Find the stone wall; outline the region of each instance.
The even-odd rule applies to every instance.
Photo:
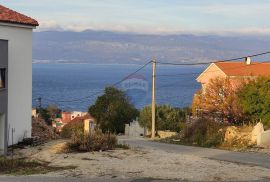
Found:
[[[132,123],[128,124],[125,125],[125,135],[128,136],[137,137],[141,137],[146,135],[146,129],[141,127],[138,122],[139,121],[133,121]]]

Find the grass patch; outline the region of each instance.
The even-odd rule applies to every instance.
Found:
[[[43,162],[32,161],[25,159],[9,159],[4,157],[0,157],[0,175],[4,175],[2,174],[9,175],[27,175],[42,174],[46,174],[50,172],[60,171],[61,170],[74,169],[77,167],[73,166],[61,167],[57,167],[49,166],[49,163]]]
[[[127,150],[130,149],[130,146],[126,144],[118,144],[117,143],[116,148]]]

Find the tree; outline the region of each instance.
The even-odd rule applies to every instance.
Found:
[[[252,120],[256,122],[261,121],[267,126],[270,127],[270,77],[259,77],[256,79],[251,81],[247,84],[240,90],[238,94],[239,100],[245,114],[249,116]]]
[[[45,121],[47,125],[51,126],[52,124],[52,122],[50,114],[49,114],[47,109],[43,108],[41,108],[39,115],[43,120],[44,118],[44,122]]]
[[[50,105],[46,108],[41,108],[39,111],[40,118],[44,119],[47,124],[48,125],[52,125],[52,122],[55,118],[60,117],[61,113],[61,111],[58,107],[53,105]]]
[[[125,128],[125,124],[129,123],[138,116],[138,112],[136,108],[131,104],[128,98],[125,94],[125,93],[113,87],[108,87],[105,89],[105,93],[101,96],[97,98],[97,100],[94,105],[92,105],[89,109],[89,113],[94,117],[95,117],[100,128],[103,132],[122,133],[124,133]]]
[[[47,109],[48,113],[52,119],[53,119],[57,118],[61,116],[61,111],[57,106],[53,105],[48,105]]]
[[[245,82],[238,80],[236,88],[236,82],[233,83],[229,78],[222,78],[218,77],[209,81],[209,83],[206,87],[205,91],[201,90],[195,94],[193,101],[192,108],[193,114],[196,115],[204,114],[216,118],[224,119],[230,123],[236,123],[243,122],[245,119],[242,108],[239,103],[239,100],[237,96],[238,91]]]
[[[174,108],[168,105],[162,105],[156,107],[156,129],[159,130],[167,130],[179,132],[180,130],[180,126],[181,122],[185,122],[186,117],[187,113],[188,115],[189,109],[184,109]],[[139,122],[142,127],[147,127],[145,128],[151,129],[152,125],[152,119],[151,114],[152,116],[151,106],[147,106],[140,111]]]

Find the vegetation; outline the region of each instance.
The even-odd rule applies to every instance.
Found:
[[[97,99],[96,103],[89,108],[89,112],[97,121],[97,123],[102,131],[104,132],[119,133],[124,133],[125,125],[125,124],[129,123],[138,116],[138,112],[136,108],[130,103],[128,97],[121,91],[113,87],[107,87],[104,94]]]
[[[221,123],[210,120],[203,118],[201,118],[196,122],[192,124],[188,124],[184,126],[183,132],[183,136],[182,141],[185,143],[189,143],[200,146],[207,147],[211,147],[220,145],[223,142],[224,138],[224,130],[223,132],[224,125]]]
[[[61,110],[56,106],[52,105],[50,105],[46,108],[42,108],[39,110],[39,114],[42,119],[44,119],[48,126],[49,124],[51,127],[53,119],[58,118],[56,117],[60,117]]]
[[[179,132],[182,124],[180,123],[185,123],[186,117],[190,112],[191,111],[187,108],[182,109],[176,108],[174,108],[168,105],[160,105],[162,106],[157,106],[156,113],[156,129],[159,130],[167,130]],[[139,122],[142,127],[147,127],[145,128],[151,129],[152,122],[151,115],[152,111],[151,110],[151,106],[147,106],[140,111]]]
[[[62,128],[61,135],[61,137],[66,138],[71,138],[74,133],[78,133],[81,132],[81,134],[84,130],[84,123],[80,122],[79,123],[77,122],[71,122],[67,124]]]
[[[118,144],[117,143],[116,148],[127,150],[130,149],[130,146],[126,144]]]
[[[108,133],[105,134],[101,132],[103,131],[98,130],[92,133],[86,134],[85,133],[80,131],[74,132],[72,136],[71,141],[67,143],[67,151],[70,152],[82,152],[101,151],[111,150],[117,147],[117,139],[115,135]]]
[[[239,91],[238,95],[241,107],[242,107],[245,114],[251,118],[253,122],[263,121],[262,122],[263,124],[269,128],[270,128],[270,77],[259,77],[258,79],[254,80],[251,81],[247,84]]]
[[[187,145],[192,145],[204,147],[217,147],[221,145],[223,143],[226,126],[221,123],[210,120],[205,118],[202,118],[197,121],[193,123],[184,123],[183,126],[183,130],[177,135],[170,137],[171,138],[162,139],[161,142],[178,144]]]
[[[41,174],[45,174],[50,172],[54,172],[58,170],[74,169],[75,168],[74,166],[64,167],[55,167],[49,166],[49,163],[42,163],[35,161],[29,161],[25,159],[10,159],[2,157],[0,157],[0,174],[4,174],[21,175],[26,175]]]
[[[239,83],[238,88],[230,79],[217,77],[217,78],[211,80],[207,86],[205,91],[201,90],[196,94],[193,101],[192,108],[193,115],[201,116],[204,115],[217,119],[217,118],[221,121],[225,121],[234,124],[243,122],[245,119],[242,109],[239,103],[239,100],[237,96],[237,91],[242,89],[241,88]]]
[[[270,127],[270,77],[259,77],[253,80],[251,79],[241,80],[234,84],[228,79],[220,78],[212,79],[206,89],[204,93],[200,90],[195,96],[193,100],[192,109],[193,114],[199,116],[211,117],[217,119],[217,118],[221,121],[227,121],[232,124],[236,124],[255,123],[261,121],[266,127]]]

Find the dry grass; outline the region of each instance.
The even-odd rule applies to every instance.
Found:
[[[72,166],[62,167],[57,167],[49,166],[49,163],[45,162],[29,161],[31,160],[21,159],[9,159],[4,157],[0,157],[0,174],[17,175],[25,175],[42,174],[46,174],[50,172],[53,172],[61,170],[73,169],[76,167]]]
[[[98,130],[93,133],[85,134],[84,133],[79,131],[74,133],[71,138],[71,141],[67,143],[67,146],[66,151],[69,152],[83,152],[102,151],[111,150],[117,147],[117,139],[115,135],[108,133],[105,134],[103,133],[99,130]]]

